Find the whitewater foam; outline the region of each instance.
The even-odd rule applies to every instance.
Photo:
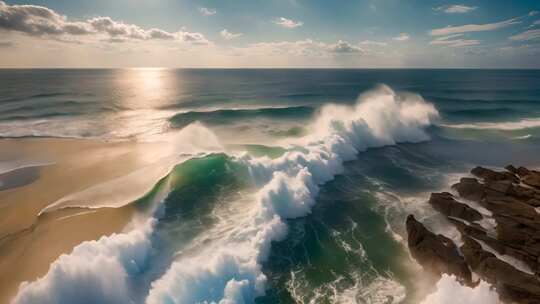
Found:
[[[421,302],[421,304],[452,304],[456,303],[465,304],[474,304],[478,303],[495,304],[503,303],[499,300],[499,297],[495,290],[489,284],[484,281],[481,281],[478,286],[473,288],[461,285],[454,276],[450,276],[444,273],[443,275],[436,285],[437,290]]]
[[[20,285],[18,293],[11,303],[24,304],[32,304],[36,303],[47,304],[96,303],[112,304],[119,303],[131,303],[128,278],[135,275],[143,268],[147,261],[151,247],[149,236],[152,232],[156,220],[149,220],[140,227],[128,233],[114,234],[110,236],[105,236],[96,241],[88,241],[76,246],[70,254],[61,255],[56,261],[52,263],[48,272],[45,276],[31,283],[25,282]]]
[[[492,130],[497,130],[508,131],[526,129],[532,128],[536,128],[540,127],[540,119],[529,118],[518,121],[508,122],[484,122],[480,123],[458,124],[441,124],[441,126],[446,127],[460,129],[469,129]]]

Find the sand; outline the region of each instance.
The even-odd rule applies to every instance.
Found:
[[[7,303],[16,292],[20,282],[34,280],[47,272],[49,265],[63,253],[68,253],[78,244],[86,240],[95,240],[102,236],[122,231],[130,220],[135,210],[130,204],[119,208],[99,208],[95,209],[79,208],[60,209],[46,213],[38,217],[41,210],[60,199],[99,185],[106,181],[118,179],[149,166],[163,155],[155,154],[160,146],[156,144],[144,144],[133,142],[105,142],[94,140],[28,138],[24,139],[0,139],[0,161],[4,163],[14,162],[23,163],[28,162],[46,164],[42,166],[32,166],[25,169],[17,169],[0,175],[4,182],[4,190],[0,190],[0,303]],[[107,199],[107,193],[100,195],[100,199]],[[145,185],[151,185],[157,181],[151,180]],[[139,191],[146,191],[138,185]],[[157,180],[158,175],[152,177]]]

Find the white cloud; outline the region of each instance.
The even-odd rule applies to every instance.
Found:
[[[393,40],[402,42],[407,41],[411,38],[410,37],[407,33],[401,33],[397,36],[392,38]]]
[[[300,57],[329,57],[330,55],[347,54],[362,54],[366,52],[360,47],[345,41],[340,40],[335,43],[330,44],[309,39],[304,40],[273,42],[263,42],[251,44],[244,48],[237,48],[236,50],[246,53],[259,55],[263,54],[272,56],[276,55],[277,56],[285,54]]]
[[[369,40],[366,40],[362,41],[358,44],[362,45],[383,46],[387,46],[387,43],[385,42],[373,41]]]
[[[231,40],[239,37],[243,35],[242,33],[232,33],[227,30],[228,29],[223,29],[220,33],[221,37],[227,40]]]
[[[210,42],[200,33],[195,33],[183,31],[171,32],[155,28],[148,29],[144,29],[134,24],[130,24],[114,20],[109,17],[97,17],[82,21],[71,21],[65,16],[61,15],[46,7],[33,5],[9,5],[0,0],[0,30],[12,31],[19,32],[34,36],[51,38],[58,41],[73,42],[81,42],[74,39],[83,36],[89,37],[94,36],[101,39],[112,42],[120,42],[132,40],[171,40],[184,42],[194,44],[207,44]]]
[[[359,47],[351,44],[345,41],[339,40],[337,43],[333,44],[327,46],[328,51],[335,53],[361,53],[364,51]]]
[[[205,16],[211,16],[216,14],[218,12],[215,9],[203,7],[199,7],[199,12]]]
[[[528,41],[533,40],[540,39],[540,29],[537,29],[533,30],[528,30],[522,33],[509,37],[510,40],[519,41]]]
[[[467,13],[477,9],[478,8],[473,6],[469,6],[458,4],[453,5],[441,6],[434,9],[437,11],[442,11],[446,13]]]
[[[528,14],[528,16],[533,16],[538,14],[540,12],[536,11],[532,10],[534,11],[530,11]]]
[[[442,45],[450,47],[460,47],[477,45],[481,44],[479,40],[467,39],[454,39],[460,36],[462,36],[462,34],[457,34],[453,35],[445,36],[435,39],[428,44],[433,45]]]
[[[519,18],[513,18],[507,20],[495,23],[483,24],[472,24],[457,26],[449,26],[442,28],[430,30],[430,36],[442,36],[460,33],[489,31],[507,27],[516,24],[520,23]]]
[[[463,39],[461,38],[457,39],[455,38],[461,37],[465,34],[459,33],[461,34],[454,34],[446,36],[439,37],[429,42],[430,45],[442,45],[450,47],[461,47],[468,46],[479,45],[481,41],[472,39]]]
[[[294,28],[299,27],[303,25],[303,22],[297,21],[296,21],[282,17],[280,17],[272,21],[274,24],[287,28]]]

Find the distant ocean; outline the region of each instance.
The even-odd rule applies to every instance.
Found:
[[[394,303],[413,302],[417,271],[407,252],[404,219],[411,212],[439,231],[450,231],[426,202],[431,191],[449,190],[451,183],[477,165],[502,167],[510,163],[535,167],[540,165],[540,70],[459,70],[403,69],[367,70],[345,69],[175,69],[45,70],[0,70],[0,136],[4,138],[59,137],[111,141],[177,141],[177,153],[186,156],[165,178],[155,184],[152,192],[134,202],[147,216],[130,231],[79,245],[69,258],[57,261],[45,278],[27,285],[18,294],[24,303],[38,303],[44,286],[68,303],[139,303]],[[77,280],[64,274],[85,265]],[[92,256],[103,256],[101,262],[83,264]],[[84,292],[69,292],[75,288]]]

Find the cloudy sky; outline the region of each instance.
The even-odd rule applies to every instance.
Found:
[[[540,0],[475,0],[453,1],[405,0],[132,0],[104,0],[82,1],[48,0],[0,1],[0,67],[351,67],[379,68],[402,67],[435,67],[540,68]]]

